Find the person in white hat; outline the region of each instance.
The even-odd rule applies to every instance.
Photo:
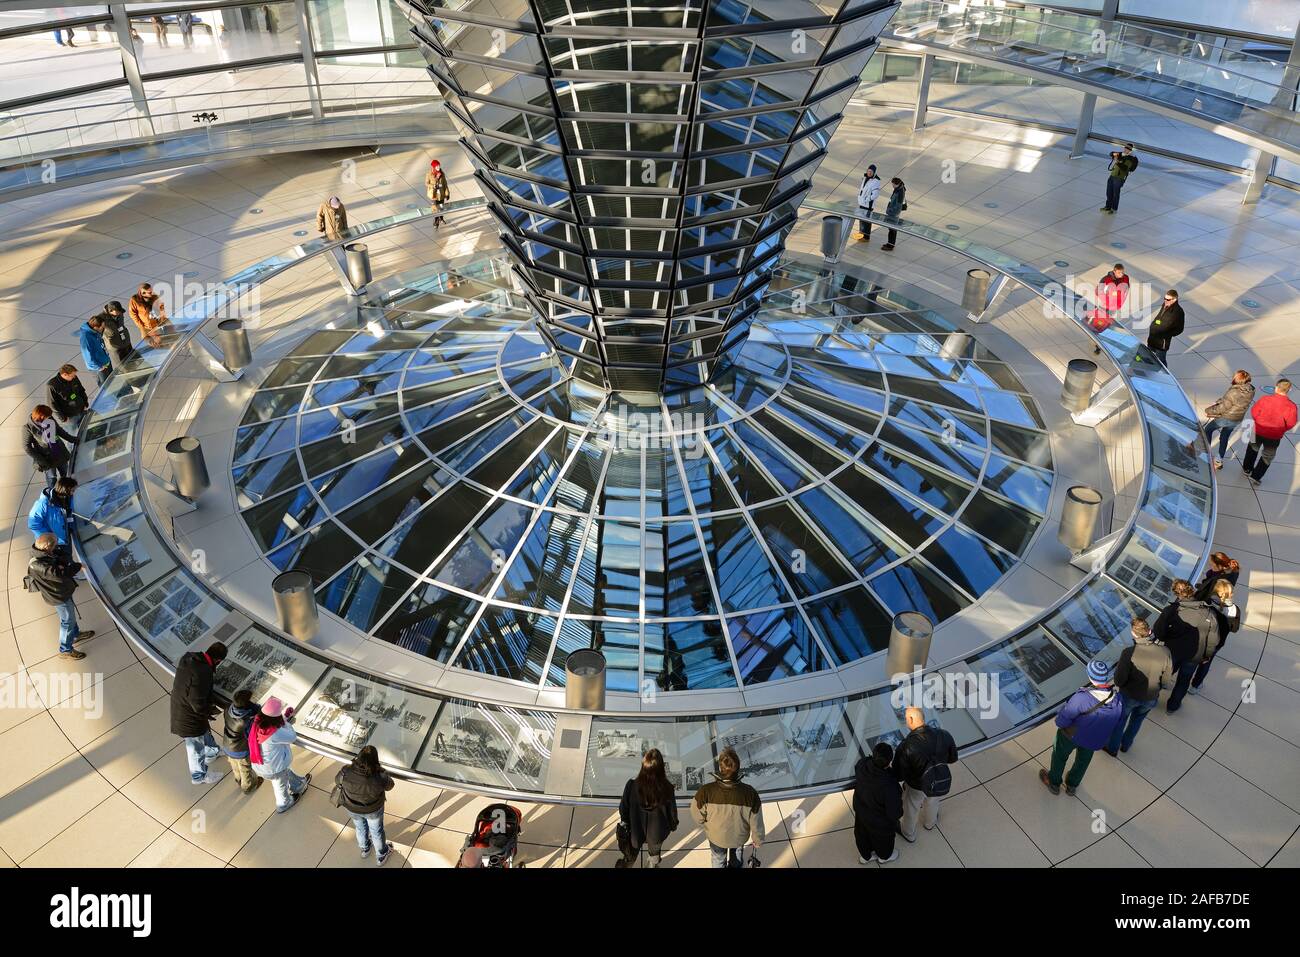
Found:
[[[272,784],[276,799],[276,813],[282,813],[295,806],[310,783],[311,773],[301,777],[292,771],[292,745],[298,738],[291,724],[294,714],[294,708],[286,708],[278,698],[272,697],[266,700],[250,726],[249,735],[249,758],[253,771]]]

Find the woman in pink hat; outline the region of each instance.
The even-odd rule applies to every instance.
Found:
[[[249,733],[249,760],[253,769],[260,777],[271,782],[276,799],[276,813],[283,813],[295,805],[310,784],[311,774],[300,776],[292,771],[292,745],[298,738],[291,724],[294,714],[294,708],[286,708],[278,698],[272,697],[266,700],[250,726]]]
[[[436,209],[438,213],[435,217],[434,222],[435,228],[445,222],[445,218],[442,214],[444,205],[450,199],[450,192],[446,177],[438,160],[433,160],[429,170],[426,175],[426,192],[430,202]]]

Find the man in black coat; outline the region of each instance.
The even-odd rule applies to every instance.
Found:
[[[86,391],[77,375],[77,368],[70,364],[64,364],[58,373],[47,382],[47,392],[48,404],[53,410],[58,420],[68,425],[73,432],[78,430],[81,419],[88,407],[88,399]]]
[[[1179,302],[1177,290],[1168,289],[1161,307],[1152,319],[1147,340],[1148,349],[1154,354],[1161,364],[1167,366],[1167,355],[1174,338],[1184,331],[1185,319],[1184,312]]]
[[[178,662],[170,698],[170,731],[184,740],[191,777],[194,785],[215,784],[223,775],[219,772],[208,770],[208,764],[221,754],[211,732],[208,721],[220,713],[220,708],[214,703],[213,680],[215,669],[228,654],[224,643],[215,642],[204,652],[186,652]]]
[[[909,842],[915,842],[918,818],[927,830],[932,830],[937,824],[941,795],[926,795],[922,778],[930,762],[953,764],[959,759],[955,742],[950,733],[940,728],[927,726],[922,708],[908,707],[905,713],[905,719],[910,732],[897,749],[893,761],[894,772],[904,786],[903,796],[904,812],[900,834]]]
[[[860,759],[855,768],[855,779],[852,801],[855,818],[854,833],[860,864],[878,863],[887,864],[898,859],[899,853],[895,845],[895,837],[903,811],[899,781],[891,769],[894,753],[889,743],[881,742],[874,747],[871,758]]]
[[[1155,639],[1169,648],[1176,676],[1175,683],[1166,705],[1168,713],[1174,713],[1180,708],[1197,668],[1211,657],[1220,643],[1219,622],[1209,603],[1195,599],[1195,589],[1188,580],[1178,579],[1172,585],[1174,601],[1160,613],[1152,629]]]
[[[30,590],[39,593],[47,604],[56,608],[60,622],[59,658],[81,660],[87,656],[73,647],[74,642],[94,637],[94,631],[79,631],[75,602],[76,575],[82,566],[74,560],[68,548],[59,544],[56,536],[49,532],[38,536],[33,547],[33,554],[28,563],[27,579]]]

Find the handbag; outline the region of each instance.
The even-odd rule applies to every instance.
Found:
[[[344,806],[345,797],[343,791],[341,781],[341,777],[338,777],[330,793],[330,801],[333,806],[341,808]]]
[[[1081,718],[1089,715],[1110,703],[1117,691],[1113,687],[1104,699],[1097,701],[1089,708],[1077,717]],[[1075,731],[1073,723],[1070,727],[1058,729],[1068,738],[1073,738]],[[1079,690],[1092,690],[1088,687],[1084,687]]]

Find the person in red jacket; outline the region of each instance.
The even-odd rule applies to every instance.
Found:
[[[1297,406],[1288,396],[1292,384],[1289,379],[1278,379],[1274,393],[1258,400],[1250,410],[1254,431],[1254,436],[1242,461],[1242,467],[1253,483],[1259,484],[1275,455],[1282,439],[1297,423]]]
[[[1111,271],[1104,275],[1096,286],[1095,295],[1098,307],[1089,313],[1089,325],[1097,332],[1102,332],[1111,327],[1116,321],[1116,315],[1123,308],[1129,292],[1130,278],[1126,273],[1122,263],[1116,263]],[[1099,345],[1094,348],[1094,354],[1100,354],[1101,350]]]

